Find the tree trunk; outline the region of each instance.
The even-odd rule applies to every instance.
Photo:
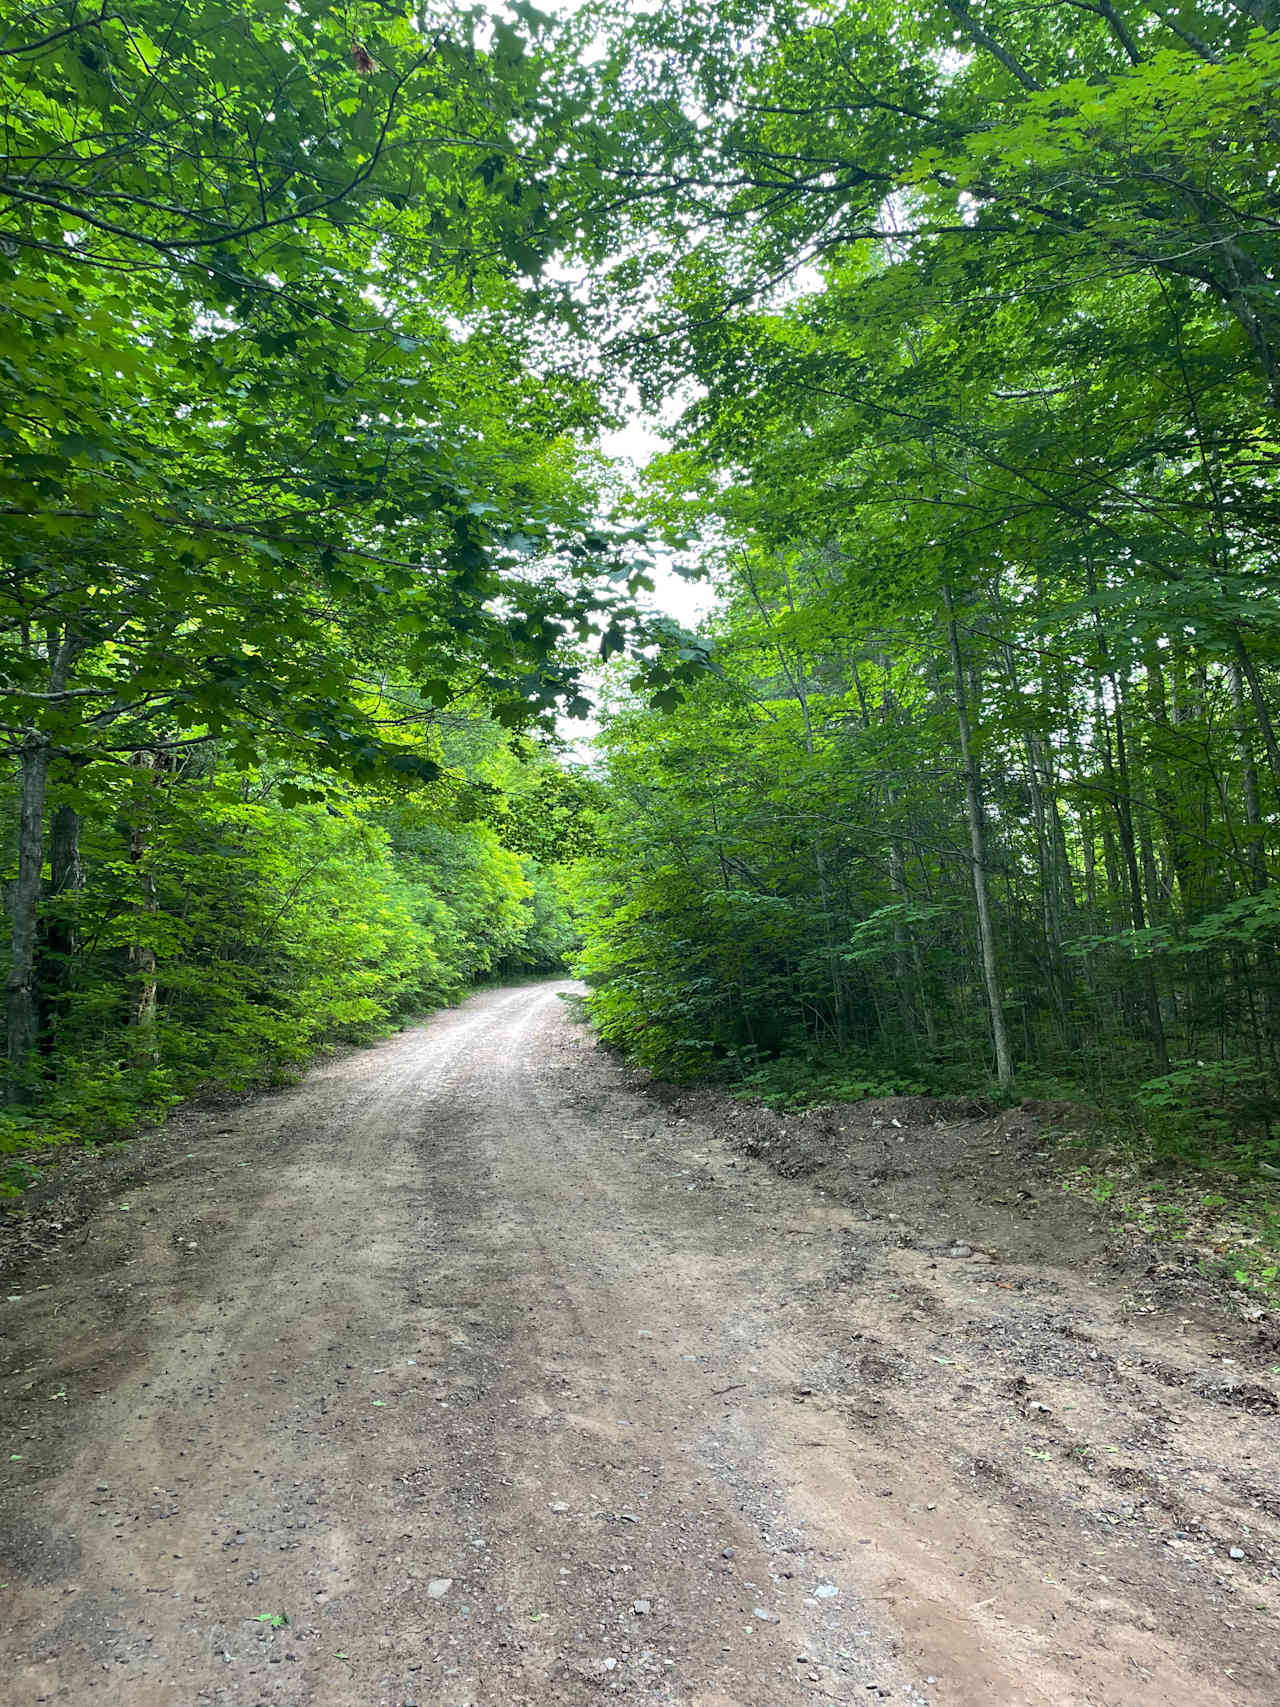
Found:
[[[1042,756],[1037,738],[1028,732],[1024,737],[1026,772],[1033,815],[1039,870],[1040,923],[1044,941],[1046,982],[1062,1040],[1071,1050],[1078,1047],[1070,1012],[1068,978],[1063,961],[1064,932],[1060,910],[1061,878],[1058,868],[1058,847],[1052,835],[1042,780]]]
[[[1111,679],[1115,702],[1116,764],[1112,779],[1120,842],[1129,883],[1130,914],[1135,932],[1145,933],[1148,924],[1139,861],[1139,850],[1135,834],[1124,722],[1118,685],[1113,675]],[[1148,1033],[1156,1063],[1162,1073],[1168,1071],[1168,1055],[1163,1019],[1155,977],[1150,958],[1144,955],[1139,959],[1139,976]]]
[[[1247,831],[1247,856],[1251,885],[1255,893],[1260,893],[1267,887],[1268,879],[1264,844],[1265,830],[1261,811],[1259,777],[1247,721],[1242,671],[1237,655],[1229,664],[1229,677],[1241,769],[1241,783]]]
[[[973,748],[964,675],[952,589],[944,583],[943,592],[948,618],[948,637],[953,670],[956,716],[965,784],[967,818],[981,960],[997,1069],[997,1080],[1002,1090],[1011,1089],[1014,1073],[1004,1014],[989,897],[984,828],[979,770]]]
[[[140,808],[130,827],[130,856],[138,875],[140,898],[133,908],[142,925],[140,939],[129,948],[129,961],[135,985],[129,1024],[137,1031],[140,1050],[144,1055],[155,1055],[155,1045],[153,1036],[158,1006],[157,957],[154,945],[146,940],[145,921],[157,911],[157,888],[154,874],[145,864],[149,844],[150,812]],[[156,752],[144,751],[134,755],[133,765],[150,772],[153,786],[158,781],[161,759]]]
[[[1149,761],[1153,801],[1163,832],[1165,854],[1173,879],[1165,885],[1166,898],[1172,905],[1175,891],[1180,896],[1184,920],[1193,921],[1202,909],[1196,883],[1198,868],[1182,806],[1186,797],[1185,785],[1180,779],[1188,764],[1179,728],[1179,658],[1175,652],[1166,691],[1165,672],[1158,649],[1151,647],[1146,657],[1147,705],[1152,730]]]
[[[11,1102],[26,1100],[30,1092],[22,1077],[40,1036],[40,1007],[36,960],[38,936],[38,909],[41,896],[44,853],[44,813],[50,757],[49,738],[31,730],[20,751],[20,812],[18,842],[18,870],[10,898],[12,920],[11,961],[6,990],[7,1056],[11,1072],[6,1094]]]
[[[1098,902],[1097,894],[1095,833],[1092,813],[1086,811],[1082,816],[1082,857],[1085,905],[1091,932],[1096,935],[1099,929]]]
[[[79,950],[74,899],[84,887],[85,876],[80,851],[81,818],[75,808],[63,802],[51,812],[49,838],[49,896],[56,904],[40,922],[40,943],[37,964],[42,1003],[41,1044],[46,1051],[50,1048],[58,1020],[65,1006],[72,978],[74,959]]]
[[[1145,934],[1148,924],[1134,821],[1123,692],[1104,629],[1092,560],[1086,563],[1086,577],[1101,668],[1094,676],[1095,704],[1104,736],[1103,757],[1128,883],[1129,915],[1134,932]],[[1162,1073],[1168,1072],[1168,1051],[1158,990],[1150,957],[1144,954],[1138,958],[1138,975],[1148,1035],[1156,1065]],[[1113,711],[1109,722],[1101,688],[1102,675],[1110,688]],[[1115,747],[1113,758],[1110,723],[1114,723]]]
[[[1234,656],[1249,686],[1255,712],[1275,785],[1280,789],[1280,748],[1262,682],[1238,627],[1231,630]]]
[[[76,893],[84,887],[84,873],[79,844],[81,821],[79,813],[71,806],[62,804],[55,809],[51,821],[50,844],[51,894]],[[65,934],[67,952],[74,952],[75,934],[73,929],[67,928]]]
[[[939,1041],[937,1026],[926,982],[924,966],[915,932],[900,921],[894,928],[895,964],[899,985],[904,1023],[910,1027],[914,1013],[912,994],[914,990],[928,1048],[932,1052],[937,1050]],[[889,865],[891,885],[899,904],[905,908],[910,899],[906,881],[905,866],[901,843],[895,839],[889,844]],[[896,791],[890,791],[890,805],[896,807]]]
[[[40,1038],[41,1008],[37,955],[44,854],[44,815],[53,742],[47,732],[31,726],[19,749],[20,803],[17,876],[11,890],[11,964],[6,986],[7,1054],[10,1072],[6,1095],[10,1102],[25,1100],[31,1088],[25,1083],[26,1071]],[[70,624],[66,629],[49,629],[45,636],[50,701],[56,703],[66,689],[69,673],[78,648]]]

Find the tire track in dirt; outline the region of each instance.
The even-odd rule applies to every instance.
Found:
[[[708,1128],[667,1119],[563,1012],[560,984],[485,993],[417,1030],[327,1064],[291,1091],[181,1126],[184,1149],[102,1206],[80,1248],[28,1280],[4,1313],[3,1437],[7,1488],[0,1505],[4,1699],[130,1707],[375,1707],[575,1707],[613,1695],[683,1707],[779,1707],[892,1698],[955,1707],[1262,1707],[1278,1693],[1274,1625],[1242,1640],[1211,1582],[1127,1538],[1086,1539],[1063,1502],[1037,1505],[1031,1544],[1021,1437],[992,1417],[992,1475],[980,1477],[950,1393],[994,1354],[969,1328],[972,1300],[946,1294],[917,1252],[884,1250],[858,1282],[840,1281],[857,1216],[729,1151]],[[933,1388],[920,1378],[923,1298],[955,1361]],[[1252,1473],[1263,1482],[1274,1466],[1274,1438],[1259,1421]],[[1231,1418],[1238,1463],[1252,1420]]]

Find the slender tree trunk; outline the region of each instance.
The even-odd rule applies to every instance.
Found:
[[[18,869],[10,899],[12,920],[11,961],[6,990],[7,1054],[12,1076],[7,1084],[9,1101],[24,1101],[29,1093],[21,1075],[38,1043],[40,1031],[40,1006],[37,974],[38,910],[41,897],[44,856],[44,815],[51,747],[47,737],[32,730],[19,752],[20,806],[18,841]]]
[[[6,988],[7,1055],[10,1071],[7,1095],[10,1101],[23,1101],[29,1093],[23,1076],[40,1039],[41,1007],[37,957],[44,856],[44,816],[53,743],[47,731],[29,728],[19,749],[20,801],[17,875],[11,891],[11,962]],[[50,700],[55,702],[66,688],[77,645],[69,626],[66,630],[51,629],[45,634]]]
[[[1146,659],[1147,705],[1153,731],[1150,762],[1155,809],[1162,825],[1166,861],[1172,875],[1163,888],[1167,899],[1172,904],[1175,891],[1180,896],[1184,919],[1193,919],[1200,907],[1195,884],[1196,863],[1188,838],[1188,828],[1181,808],[1184,791],[1178,778],[1185,761],[1179,727],[1178,667],[1175,653],[1166,691],[1165,672],[1157,649],[1151,648]]]
[[[1145,932],[1148,924],[1139,864],[1139,852],[1132,811],[1132,800],[1124,723],[1118,686],[1112,676],[1112,685],[1116,703],[1115,717],[1116,737],[1115,801],[1121,848],[1129,881],[1130,907],[1133,928],[1138,932]],[[1146,1015],[1147,1028],[1155,1060],[1162,1073],[1168,1070],[1168,1056],[1164,1025],[1154,972],[1149,956],[1143,956],[1139,963],[1139,978]]]
[[[137,1033],[141,1053],[153,1055],[155,1051],[154,1034],[158,1003],[158,962],[154,945],[148,940],[147,921],[157,912],[158,900],[155,876],[147,864],[151,813],[147,807],[139,807],[130,828],[130,857],[137,872],[140,898],[133,907],[141,926],[139,939],[129,947],[129,962],[135,984],[129,1022]],[[150,779],[153,787],[159,779],[160,756],[156,752],[144,751],[134,755],[134,765],[151,773]]]
[[[1047,779],[1039,735],[1025,724],[1020,735],[1036,845],[1038,884],[1034,886],[1034,904],[1038,911],[1047,988],[1060,1039],[1070,1045],[1070,1021],[1067,996],[1067,980],[1062,954],[1063,934],[1059,909],[1060,886],[1056,866],[1057,847],[1051,839],[1042,770]],[[1025,703],[1017,656],[1012,645],[1005,644],[1000,649],[1012,707]],[[1024,1005],[1024,1032],[1030,1024],[1030,1003]],[[1004,611],[997,605],[1002,622],[1007,621]]]
[[[80,851],[81,814],[64,802],[55,807],[50,815],[49,842],[49,898],[57,904],[40,922],[40,939],[37,962],[38,981],[42,999],[41,1046],[47,1050],[66,1002],[79,943],[75,915],[75,898],[84,886],[85,876]]]
[[[957,724],[965,784],[967,818],[981,960],[996,1061],[998,1083],[1004,1091],[1012,1087],[1014,1072],[1004,1013],[989,897],[984,825],[979,770],[973,748],[963,665],[952,590],[948,582],[942,587],[948,618],[948,635],[953,673]]]
[[[1252,887],[1257,894],[1267,887],[1268,877],[1266,865],[1264,839],[1265,833],[1261,812],[1259,778],[1247,722],[1242,670],[1237,656],[1229,664],[1229,677],[1241,769],[1241,782],[1247,832],[1247,857]]]
[[[1280,790],[1280,747],[1261,680],[1250,654],[1238,629],[1233,627],[1231,632],[1234,656],[1249,686],[1260,733],[1266,750],[1274,784]]]
[[[1088,811],[1082,818],[1082,853],[1085,905],[1091,932],[1096,935],[1099,928],[1098,901],[1097,895],[1095,835],[1092,812]]]
[[[1103,724],[1105,765],[1128,882],[1130,919],[1135,932],[1146,933],[1147,919],[1137,837],[1135,833],[1123,697],[1102,621],[1092,561],[1086,567],[1088,593],[1093,602],[1093,619],[1101,668],[1111,691],[1115,737],[1114,759],[1108,722],[1099,679],[1095,676],[1095,701]],[[1146,1026],[1154,1058],[1162,1073],[1168,1070],[1167,1044],[1157,985],[1149,956],[1138,959],[1138,975],[1146,1021]]]
[[[1027,777],[1032,806],[1040,877],[1039,889],[1040,923],[1044,941],[1047,982],[1061,1037],[1067,1047],[1074,1048],[1077,1044],[1070,1013],[1067,978],[1062,949],[1064,934],[1060,910],[1061,885],[1058,870],[1058,847],[1051,834],[1050,819],[1042,783],[1041,760],[1038,738],[1029,733],[1023,738]]]
[[[149,1038],[154,1029],[158,1004],[158,961],[155,949],[151,945],[138,943],[130,947],[129,956],[137,984],[129,1023],[144,1037]],[[151,873],[144,873],[142,879],[143,898],[138,907],[139,915],[153,914],[157,911],[155,882]],[[145,1047],[148,1052],[154,1052],[154,1043],[147,1041]]]
[[[915,932],[900,921],[895,927],[895,964],[898,975],[905,1022],[910,1023],[913,1011],[911,995],[914,988],[927,1045],[931,1051],[936,1051],[939,1042],[937,1024],[926,983],[923,961]],[[900,904],[904,907],[910,902],[901,843],[894,838],[889,845],[889,863],[891,886]],[[896,798],[891,791],[890,804],[896,806]]]

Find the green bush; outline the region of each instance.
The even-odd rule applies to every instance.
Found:
[[[1251,1058],[1236,1057],[1213,1061],[1195,1059],[1178,1062],[1168,1073],[1145,1081],[1134,1095],[1157,1150],[1172,1160],[1205,1167],[1225,1165],[1250,1171],[1280,1163],[1280,1145],[1272,1126],[1280,1110],[1275,1085],[1269,1075]]]
[[[453,817],[460,785],[393,798],[363,797],[284,805],[270,777],[224,772],[212,761],[188,777],[93,773],[79,783],[74,799],[83,819],[84,885],[48,901],[43,917],[75,951],[45,958],[46,1020],[41,1049],[23,1078],[23,1105],[0,1124],[0,1180],[21,1191],[52,1146],[73,1139],[90,1144],[118,1138],[190,1096],[285,1082],[324,1047],[368,1041],[411,1017],[459,999],[472,984],[500,972],[558,967],[570,936],[567,906],[553,873],[504,847],[491,825]]]

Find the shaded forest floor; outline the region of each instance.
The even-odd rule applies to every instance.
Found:
[[[796,1707],[893,1699],[950,1707],[1268,1707],[1280,1693],[1280,1332],[1261,1305],[1223,1297],[1194,1268],[1060,1188],[1046,1110],[991,1115],[971,1106],[899,1098],[800,1116],[642,1085],[564,1014],[561,984],[491,993],[234,1111],[191,1112],[81,1186],[62,1214],[50,1197],[0,1310],[0,1572],[9,1602],[0,1666],[13,1707],[94,1701],[109,1707],[583,1707],[615,1696],[673,1707]]]

